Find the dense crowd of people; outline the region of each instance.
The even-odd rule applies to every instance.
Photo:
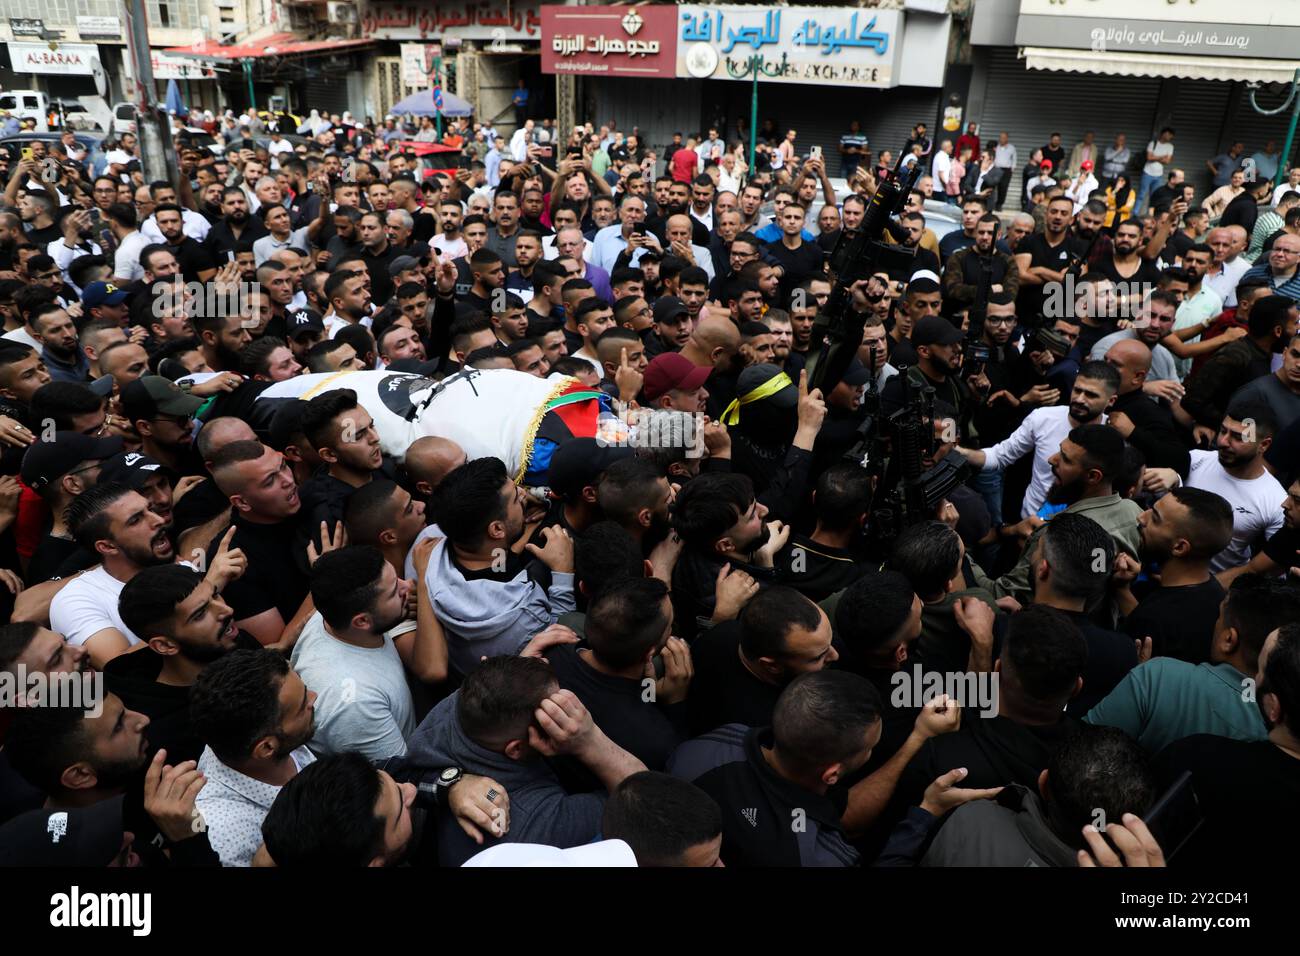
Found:
[[[999,215],[1019,162],[1006,136],[933,141],[923,126],[875,155],[856,123],[841,142],[841,187],[820,152],[772,125],[753,163],[712,128],[651,153],[637,131],[526,120],[509,135],[462,119],[442,130],[313,114],[305,119],[195,116],[175,130],[180,181],[145,181],[131,133],[89,157],[71,133],[0,156],[0,615],[0,763],[0,862],[13,865],[282,866],[444,865],[837,866],[1232,866],[1300,845],[1300,408],[1300,169],[1268,169],[1239,144],[1207,164],[1214,190],[1203,196],[1172,163],[1174,130],[1158,132],[1144,153],[1051,137],[1022,170],[1022,213]],[[392,387],[509,375],[556,386],[516,445],[550,454],[535,482],[507,455],[475,455],[436,430],[400,448],[384,441],[385,403],[355,383],[381,369]],[[872,193],[896,156],[922,169],[884,241],[907,253],[845,292],[863,338],[844,374],[813,388],[807,376],[834,284],[831,255],[860,229]],[[917,410],[932,436],[923,463],[962,460],[967,474],[931,511],[891,525],[879,507],[901,478],[889,419]],[[571,398],[664,440],[609,441],[593,431],[541,431]],[[869,420],[891,465],[852,459]],[[305,376],[309,386],[265,416],[265,393]],[[491,432],[513,418],[483,405],[461,409]],[[960,227],[938,235],[944,206],[960,208]],[[419,143],[454,146],[431,169]],[[81,683],[98,691],[92,706],[67,694]]]

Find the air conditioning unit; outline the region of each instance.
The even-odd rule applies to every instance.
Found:
[[[354,25],[358,23],[358,13],[355,5],[348,2],[337,2],[330,0],[327,5],[327,12],[328,22],[332,24],[347,24]]]

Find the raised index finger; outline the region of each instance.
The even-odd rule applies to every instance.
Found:
[[[800,371],[800,376],[798,386],[799,395],[802,397],[808,395],[807,380],[807,371],[806,368]]]
[[[237,529],[232,525],[223,536],[218,549],[218,555],[225,554],[228,550],[232,539]]]

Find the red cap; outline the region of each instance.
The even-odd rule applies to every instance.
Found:
[[[643,389],[645,397],[652,401],[673,389],[693,391],[703,386],[712,370],[710,367],[697,366],[677,352],[666,352],[655,357],[646,368],[643,374]]]

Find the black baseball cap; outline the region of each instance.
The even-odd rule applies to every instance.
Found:
[[[306,308],[300,308],[287,313],[288,336],[292,339],[296,339],[301,335],[311,333],[322,334],[324,330],[324,324],[322,316],[316,311]]]
[[[656,324],[670,321],[688,313],[688,309],[682,300],[675,296],[663,296],[656,300],[653,309],[653,320]]]
[[[926,346],[935,344],[946,345],[955,344],[963,340],[963,334],[954,324],[940,316],[930,315],[922,318],[915,324],[911,337],[911,342],[914,347]]]
[[[547,485],[553,492],[565,499],[580,493],[583,487],[594,484],[611,465],[620,460],[631,457],[635,454],[631,447],[605,445],[590,437],[571,439],[560,445],[552,455],[548,472]]]
[[[0,867],[106,867],[117,857],[124,844],[123,796],[119,795],[84,807],[61,810],[42,808],[28,811],[10,820],[0,828]]]
[[[135,490],[142,488],[160,472],[174,483],[174,474],[156,459],[138,452],[124,452],[113,456],[102,463],[100,475],[100,480],[122,483]]]
[[[51,441],[39,441],[30,446],[23,456],[20,471],[21,480],[31,489],[40,493],[48,486],[52,485],[84,461],[101,461],[121,453],[124,448],[123,439],[114,436],[98,438],[84,435],[74,431],[56,431]]]

